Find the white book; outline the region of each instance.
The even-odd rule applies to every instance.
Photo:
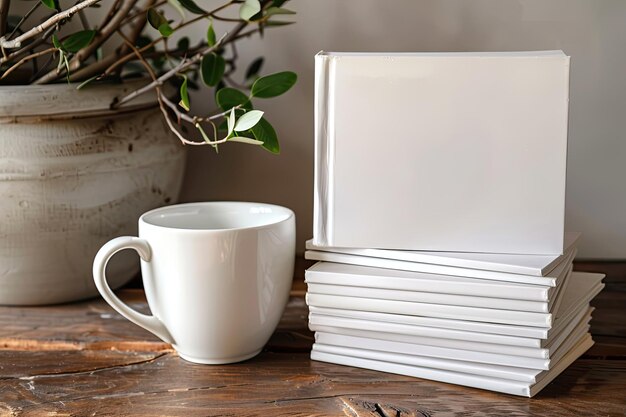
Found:
[[[332,252],[377,258],[391,259],[404,261],[466,268],[535,276],[544,276],[551,271],[577,246],[581,233],[567,232],[564,238],[564,255],[530,255],[460,252],[438,252],[357,248],[327,247],[314,245],[312,239],[306,242],[306,250]]]
[[[350,356],[416,366],[432,368],[492,377],[535,383],[539,381],[547,371],[543,370],[524,368],[465,361],[423,356],[418,353],[413,355],[364,349],[314,343],[313,348],[314,351],[340,355]],[[558,350],[561,357],[568,353],[568,346],[561,346]]]
[[[441,338],[434,335],[419,335],[376,331],[371,329],[358,329],[343,327],[335,327],[310,324],[310,328],[319,334],[349,336],[369,341],[376,340],[387,342],[398,342],[412,346],[415,355],[425,346],[477,352],[498,354],[540,359],[551,359],[555,352],[564,342],[569,337],[579,328],[579,333],[587,331],[587,326],[591,317],[587,314],[582,320],[574,324],[573,331],[569,333],[563,333],[551,340],[549,345],[544,348],[518,346],[509,344],[499,344],[455,339]]]
[[[563,253],[565,187],[569,86],[569,58],[561,51],[538,52],[464,53],[321,53],[316,56],[314,243],[320,246],[441,251],[559,255]],[[373,128],[370,120],[378,121],[379,129]]]
[[[561,359],[564,353],[568,351],[590,328],[584,321],[579,323],[575,330],[560,344],[561,348],[555,347],[553,355],[549,358],[544,358],[516,355],[510,350],[504,350],[500,353],[481,350],[476,350],[420,344],[415,343],[361,336],[356,336],[345,333],[330,333],[319,331],[315,333],[315,342],[321,344],[403,354],[424,356],[466,361],[532,369],[547,370]]]
[[[321,352],[317,349],[312,350],[311,359],[337,364],[421,378],[482,389],[509,394],[528,397],[534,396],[569,366],[593,345],[591,337],[587,334],[548,371],[537,374],[535,382],[518,381],[509,379],[477,375],[469,373],[439,369],[423,366],[410,365],[381,360],[369,359],[359,357]]]
[[[376,288],[453,294],[484,297],[503,298],[534,301],[549,301],[552,297],[555,287],[515,283],[455,276],[439,275],[430,273],[396,270],[328,262],[319,262],[305,271],[305,281],[309,283]]]
[[[309,313],[309,328],[314,331],[325,329],[334,333],[342,333],[342,329],[368,330],[379,333],[385,339],[384,333],[394,333],[398,334],[459,340],[495,344],[518,346],[530,348],[547,348],[559,335],[569,334],[580,321],[586,316],[591,316],[593,308],[582,309],[564,326],[560,326],[557,332],[551,332],[547,339],[513,336],[454,329],[377,321],[320,314],[313,312]]]
[[[307,282],[307,291],[312,294],[341,295],[356,297],[403,301],[448,305],[475,307],[545,313],[551,312],[556,298],[546,301],[533,301],[491,297],[484,297],[469,295],[448,294],[443,292],[422,292],[410,290],[402,290],[330,284],[322,284]],[[514,289],[509,289],[510,293],[514,293]],[[565,281],[559,289],[566,285]]]
[[[540,313],[495,309],[411,302],[390,300],[344,296],[307,293],[305,299],[309,306],[369,311],[398,314],[483,322],[548,328],[552,326],[553,317],[551,313]]]
[[[305,259],[329,262],[386,269],[419,272],[430,274],[483,279],[487,280],[556,287],[565,275],[564,271],[572,262],[576,253],[575,249],[564,257],[560,264],[551,271],[544,277],[474,269],[404,261],[338,253],[306,250]]]
[[[557,333],[577,315],[581,315],[582,310],[586,311],[588,303],[605,287],[602,281],[604,274],[573,272],[570,278],[559,309],[556,313],[555,322],[551,329],[537,327],[523,326],[514,326],[503,324],[437,318],[380,312],[375,312],[327,307],[309,306],[310,313],[319,315],[350,318],[375,322],[405,324],[415,326],[422,326],[482,333],[541,339],[548,339],[552,334]]]

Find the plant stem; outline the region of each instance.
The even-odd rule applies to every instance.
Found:
[[[199,52],[191,58],[186,60],[182,60],[179,64],[154,80],[153,82],[130,93],[113,105],[112,108],[116,108],[158,86],[160,86],[178,73],[187,69],[201,61],[202,57],[214,51],[220,47],[222,43],[227,37],[227,33],[225,33],[216,43],[215,45],[207,48]],[[133,51],[140,52],[135,47]]]
[[[56,48],[49,48],[44,50],[34,53],[24,57],[19,61],[6,70],[0,77],[0,81],[6,77],[15,70],[24,64],[34,59],[47,54],[56,52]]]
[[[124,41],[137,57],[144,66],[155,84],[154,86],[159,104],[160,109],[170,130],[176,135],[183,144],[196,145],[203,145],[205,142],[198,142],[190,141],[183,136],[173,124],[165,107],[163,99],[164,97],[162,93],[160,85],[152,67],[148,64],[139,51],[121,32],[119,32]]]
[[[174,33],[175,32],[184,27],[192,24],[211,16],[215,13],[231,5],[233,3],[232,1],[215,9],[204,15],[201,15],[188,21],[183,22],[174,29]],[[115,71],[117,67],[126,63],[134,59],[133,57],[136,56],[132,52],[120,58],[104,71],[103,76],[109,75]],[[160,37],[137,50],[141,53],[155,46],[160,42],[165,40],[165,37]]]
[[[21,26],[42,4],[40,1],[37,1],[33,6],[20,20],[16,25],[11,32],[11,33],[6,37],[10,39],[17,32]]]
[[[13,60],[17,59],[27,54],[34,49],[45,42],[48,38],[54,31],[56,27],[51,27],[45,32],[42,37],[30,43],[24,47],[7,55],[0,58],[0,64]]]
[[[151,8],[155,8],[163,5],[167,3],[169,1],[167,0],[159,0],[158,2],[150,4],[147,4],[143,6],[137,11],[129,16],[123,21],[121,26],[127,24],[132,21],[136,18],[143,15],[146,15],[148,9]]]
[[[121,22],[127,15],[135,4],[136,0],[122,0],[117,11],[113,15],[98,32],[96,36],[90,44],[76,53],[70,61],[69,66],[70,73],[80,68],[83,62],[115,32]],[[36,81],[36,84],[44,84],[55,80],[67,73],[67,69],[63,68],[60,72],[54,69],[41,77]],[[76,79],[71,77],[69,79]]]
[[[4,36],[6,32],[7,28],[7,22],[10,5],[10,0],[0,0],[0,36]]]
[[[4,36],[0,38],[0,48],[7,49],[21,48],[22,42],[31,38],[51,27],[59,23],[63,20],[69,18],[79,11],[100,1],[101,0],[83,0],[83,1],[72,7],[61,12],[55,14],[41,24],[34,27],[28,31],[12,40],[7,40]]]

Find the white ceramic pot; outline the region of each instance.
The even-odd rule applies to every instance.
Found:
[[[91,276],[92,261],[99,248],[114,236],[137,233],[137,219],[144,212],[152,208],[176,202],[184,173],[185,154],[183,146],[171,136],[156,106],[154,94],[141,96],[122,111],[110,111],[112,100],[137,88],[142,82],[120,84],[94,85],[78,91],[74,85],[63,84],[44,86],[0,86],[0,304],[27,305],[58,303],[88,298],[98,294]],[[118,287],[134,276],[138,270],[136,255],[123,253],[110,263],[109,274],[111,287]]]

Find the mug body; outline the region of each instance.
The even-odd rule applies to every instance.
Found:
[[[148,302],[153,315],[163,322],[174,340],[173,346],[182,358],[194,362],[212,364],[237,362],[255,356],[261,350],[276,328],[288,299],[292,281],[295,253],[295,216],[291,210],[279,206],[257,203],[231,202],[209,202],[184,204],[157,209],[146,213],[139,219],[139,236],[149,243],[151,251],[151,261],[141,261],[142,276]]]

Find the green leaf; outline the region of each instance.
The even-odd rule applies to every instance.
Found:
[[[174,32],[170,25],[167,22],[162,24],[158,27],[158,30],[161,34],[164,37],[168,37]]]
[[[236,125],[234,126],[234,130],[238,132],[245,131],[250,129],[257,124],[262,117],[264,113],[263,111],[255,110],[251,110],[242,115],[237,121]]]
[[[266,21],[264,24],[265,26],[270,27],[277,27],[291,25],[295,23],[295,22],[276,21]]]
[[[259,73],[262,67],[264,62],[264,58],[263,57],[259,57],[252,62],[247,69],[245,75],[245,79],[248,80],[257,76]]]
[[[179,104],[181,107],[187,111],[189,111],[190,107],[190,102],[188,94],[187,81],[188,83],[187,77],[184,77],[183,83],[181,84],[180,89],[180,99],[181,97]]]
[[[261,10],[261,5],[259,0],[245,0],[241,6],[239,12],[240,18],[244,20],[248,21]]]
[[[153,8],[149,8],[147,12],[147,19],[150,25],[154,28],[158,30],[159,27],[165,20],[162,14],[157,11],[157,10]]]
[[[273,0],[272,5],[272,7],[283,7],[281,6],[289,0]]]
[[[254,145],[263,145],[263,142],[258,140],[246,137],[240,136],[234,136],[230,138],[229,137],[229,142],[237,142],[249,144]]]
[[[192,13],[197,14],[206,14],[207,12],[203,9],[198,6],[193,0],[178,0],[183,7]]]
[[[213,26],[212,19],[207,30],[207,42],[209,46],[214,46],[216,43],[216,35]]]
[[[287,71],[273,74],[259,78],[253,83],[251,90],[251,95],[260,98],[269,98],[278,96],[289,90],[297,81],[297,75],[293,72]]]
[[[279,7],[269,7],[266,12],[266,16],[279,15],[293,15],[297,13],[291,10]]]
[[[241,105],[245,109],[252,110],[252,104],[250,101],[248,96],[242,92],[236,89],[230,87],[226,87],[219,90],[216,95],[216,101],[222,110],[226,111],[234,107]]]
[[[218,84],[220,80],[221,80],[225,70],[225,61],[223,57],[218,55],[214,53],[209,53],[202,58],[201,65],[201,72],[204,83],[208,86],[212,87]]]
[[[179,51],[186,51],[188,50],[190,45],[190,41],[188,37],[184,37],[178,40],[176,49]]]
[[[43,5],[52,10],[58,11],[62,10],[60,8],[59,1],[57,0],[40,0]]]
[[[81,49],[89,45],[95,36],[96,32],[95,30],[83,30],[70,35],[61,42],[61,49],[67,52],[76,53]]]
[[[259,121],[251,130],[255,138],[263,143],[262,147],[270,152],[276,154],[280,154],[280,148],[276,132],[272,126],[265,118],[261,118]]]
[[[154,28],[158,30],[163,37],[169,37],[173,32],[173,30],[169,24],[166,18],[160,12],[153,8],[149,8],[147,14],[147,19],[150,25]]]

